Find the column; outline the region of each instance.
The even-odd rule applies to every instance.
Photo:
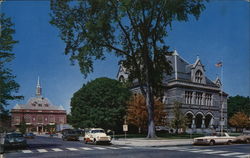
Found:
[[[192,104],[197,104],[195,103],[196,95],[195,97],[196,93],[194,91],[192,94]]]
[[[42,128],[41,132],[43,133],[43,126],[42,124]]]
[[[203,115],[202,119],[202,123],[201,128],[205,128],[205,117]]]
[[[38,129],[39,130],[37,125],[37,131],[36,129],[37,133],[39,132]]]
[[[195,121],[195,115],[194,117],[193,115],[191,128],[194,129],[196,128]]]
[[[205,93],[202,93],[202,100],[201,105],[205,105]]]

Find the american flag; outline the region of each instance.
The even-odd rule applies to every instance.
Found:
[[[221,61],[217,63],[214,65],[217,67],[222,67],[222,62]]]

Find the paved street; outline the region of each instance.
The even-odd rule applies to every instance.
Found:
[[[183,146],[176,146],[154,147],[137,147],[129,146],[107,145],[99,145],[85,144],[79,141],[63,141],[58,138],[41,137],[37,137],[33,140],[28,140],[29,145],[26,149],[22,149],[10,150],[3,156],[6,158],[37,158],[35,157],[44,158],[48,158],[53,157],[57,158],[78,157],[97,157],[110,158],[114,157],[129,158],[141,158],[150,158],[157,157],[161,158],[172,157],[184,157],[188,158],[199,157],[207,157],[211,158],[220,157],[248,158],[250,158],[250,145],[248,144],[221,145],[215,146],[193,146],[189,145]]]

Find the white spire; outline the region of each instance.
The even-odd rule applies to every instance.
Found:
[[[40,80],[38,75],[38,77],[36,89],[36,96],[41,96],[42,94],[42,89],[40,85]]]

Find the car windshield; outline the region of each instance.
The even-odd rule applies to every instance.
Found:
[[[6,135],[11,138],[14,138],[23,137],[23,135],[18,133],[14,133]]]
[[[105,133],[104,130],[92,130],[91,133]]]

